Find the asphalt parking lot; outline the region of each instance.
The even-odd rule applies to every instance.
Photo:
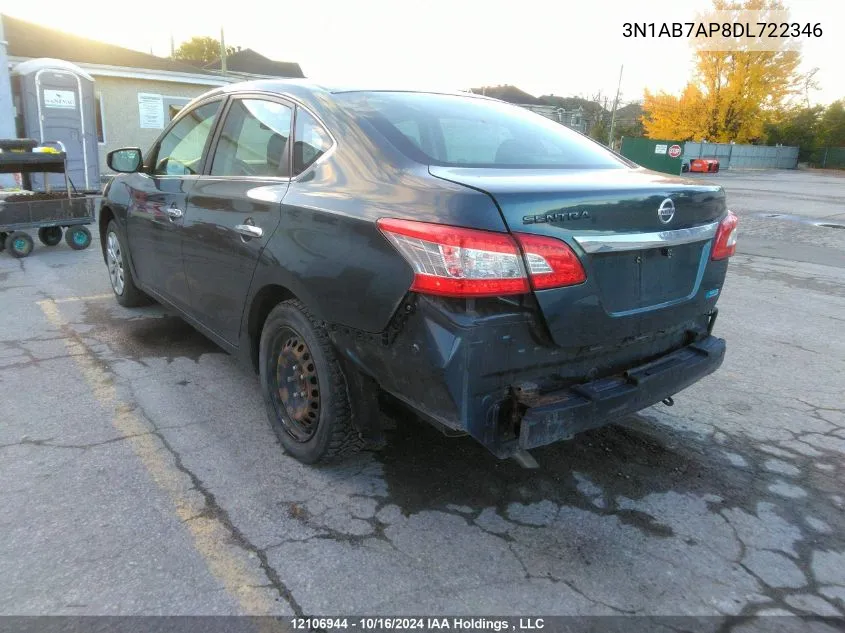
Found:
[[[732,260],[715,332],[729,341],[723,369],[677,396],[675,407],[656,406],[616,424],[534,453],[542,468],[535,472],[495,459],[469,439],[449,439],[410,418],[394,421],[387,448],[329,467],[306,467],[282,454],[265,418],[257,379],[205,338],[158,306],[128,311],[114,302],[97,240],[88,251],[40,247],[24,261],[0,253],[0,614],[693,614],[697,615],[804,613],[841,616],[845,611],[845,235],[845,174],[770,171],[697,176],[724,184],[741,221],[739,254]]]

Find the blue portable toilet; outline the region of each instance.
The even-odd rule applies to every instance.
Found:
[[[12,81],[15,105],[18,115],[18,133],[20,137],[31,138],[45,144],[52,142],[61,143],[67,155],[67,174],[72,186],[79,191],[95,191],[100,189],[100,182],[95,110],[94,78],[81,68],[67,61],[47,58],[27,60],[15,66],[12,72]],[[58,174],[47,175],[50,188],[65,188],[64,176]],[[32,174],[32,185],[37,191],[45,188],[44,175]]]

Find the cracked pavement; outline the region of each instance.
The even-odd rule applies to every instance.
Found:
[[[786,246],[769,258],[759,244],[790,244],[794,222],[758,214],[802,214],[770,189],[779,172],[719,174],[741,219],[740,252],[731,262],[715,332],[728,340],[728,356],[720,371],[676,396],[674,408],[658,405],[613,425],[534,452],[542,468],[534,472],[495,459],[469,439],[449,439],[414,418],[389,419],[388,446],[329,467],[306,467],[283,454],[266,421],[257,378],[175,316],[157,306],[127,311],[112,300],[97,240],[87,251],[40,247],[24,261],[0,253],[0,391],[3,402],[0,428],[0,614],[513,614],[751,615],[789,613],[831,615],[845,614],[845,397],[845,344],[841,335],[845,314],[845,231],[802,224],[794,253]],[[789,186],[817,195],[803,212],[810,218],[845,217],[845,178],[823,174],[789,173]],[[742,247],[746,225],[751,245]],[[804,236],[817,230],[819,242]]]

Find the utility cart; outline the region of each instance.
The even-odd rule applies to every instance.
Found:
[[[64,146],[60,142],[41,144],[31,139],[0,140],[0,173],[20,173],[22,178],[22,190],[0,190],[0,250],[6,249],[12,256],[19,258],[28,256],[33,250],[34,240],[27,230],[37,230],[38,239],[45,245],[54,246],[60,243],[64,232],[65,241],[73,250],[83,250],[91,244],[91,233],[85,226],[95,223],[95,197],[76,192],[67,175],[67,157]],[[65,188],[52,190],[47,176],[50,172],[64,174]],[[33,191],[31,176],[35,173],[43,173],[44,191]]]

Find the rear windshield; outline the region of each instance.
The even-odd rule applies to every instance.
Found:
[[[569,129],[565,126],[521,107],[492,100],[467,96],[406,92],[350,92],[335,94],[336,98],[358,116],[371,124],[407,157],[422,163],[449,166],[488,168],[619,168],[627,166],[625,162],[596,142]]]

